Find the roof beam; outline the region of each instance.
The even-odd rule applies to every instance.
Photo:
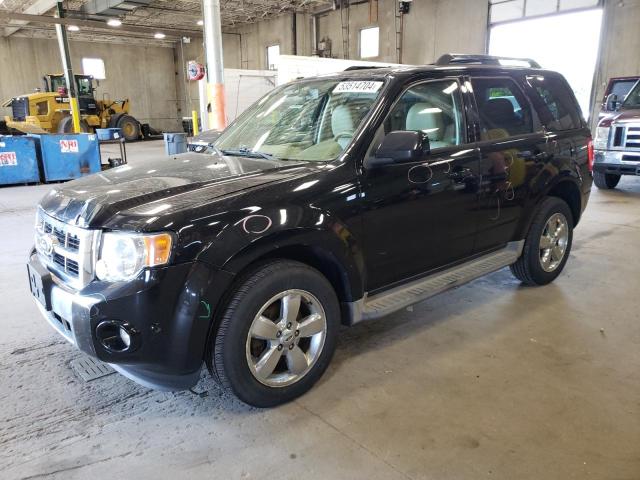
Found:
[[[164,33],[169,37],[174,37],[178,39],[184,36],[189,37],[202,37],[202,31],[194,30],[185,30],[161,27],[150,27],[126,24],[123,23],[120,27],[110,27],[104,22],[92,20],[85,20],[72,18],[68,17],[64,18],[59,18],[50,16],[15,13],[11,12],[0,11],[0,20],[10,20],[19,21],[23,24],[34,23],[49,24],[74,25],[91,29],[102,30],[108,31],[110,35],[117,35],[120,33],[130,33],[137,34],[144,33],[152,35],[158,32]]]
[[[56,6],[58,0],[38,0],[21,13],[32,15],[41,15],[47,12]],[[13,26],[9,26],[4,29],[4,36],[7,37],[21,29],[20,25],[24,25],[30,22],[26,21],[20,21],[19,25]]]

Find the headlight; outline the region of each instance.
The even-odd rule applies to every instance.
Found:
[[[594,148],[600,150],[605,150],[607,149],[610,130],[610,127],[596,127],[596,135],[594,141]]]
[[[125,281],[135,278],[144,268],[158,266],[167,264],[170,257],[172,242],[172,234],[165,233],[148,235],[110,232],[102,234],[102,238],[99,258],[96,264],[96,275],[100,280],[109,281]]]

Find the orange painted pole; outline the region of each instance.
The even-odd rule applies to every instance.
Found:
[[[207,74],[207,109],[210,129],[223,130],[226,126],[226,122],[224,92],[224,80],[223,57],[220,6],[220,0],[203,0],[202,4],[204,23],[204,32]]]

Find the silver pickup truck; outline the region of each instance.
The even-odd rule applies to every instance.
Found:
[[[606,103],[611,106],[613,111],[611,115],[605,117],[599,122],[596,132],[594,143],[595,152],[594,181],[597,187],[603,189],[611,189],[617,186],[622,175],[640,175],[640,81],[637,81],[634,86],[625,98],[619,102],[615,95],[610,95]]]

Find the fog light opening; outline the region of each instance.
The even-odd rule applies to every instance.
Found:
[[[110,352],[121,353],[132,350],[132,337],[135,333],[128,325],[111,321],[106,321],[99,324],[96,328],[96,337],[104,348]]]

